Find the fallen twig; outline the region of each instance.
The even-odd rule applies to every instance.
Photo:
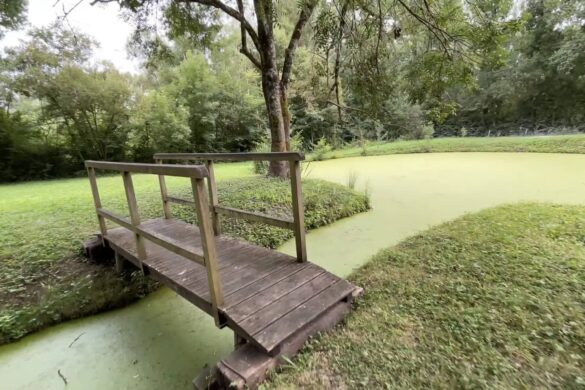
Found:
[[[60,368],[58,371],[58,375],[60,376],[66,386],[68,383],[68,382],[65,376],[61,373]]]
[[[74,343],[82,336],[86,333],[84,332],[83,332],[75,338],[69,345],[69,348],[71,348]]]

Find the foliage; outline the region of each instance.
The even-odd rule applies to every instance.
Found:
[[[583,227],[585,219],[585,207],[523,204],[496,208],[469,215],[431,229],[380,253],[350,277],[354,283],[364,288],[366,294],[360,299],[344,325],[312,342],[281,374],[274,375],[267,388],[516,388],[521,387],[578,388],[584,384],[583,363],[585,356],[585,316],[583,291],[585,287],[585,253]]]
[[[304,152],[305,148],[303,144],[302,133],[297,131],[290,139],[290,151]],[[259,161],[253,161],[253,170],[255,174],[266,175],[268,174],[268,169],[269,163],[266,161]],[[254,150],[256,152],[270,152],[269,140],[265,140],[258,144],[257,144]]]
[[[130,303],[156,288],[155,284],[137,275],[118,276],[111,265],[101,265],[90,263],[79,255],[80,244],[98,229],[87,179],[68,179],[66,180],[24,183],[0,186],[0,265],[0,344],[20,338],[28,333],[65,320],[88,315]],[[289,217],[291,215],[290,186],[286,181],[251,176],[251,164],[218,164],[216,168],[219,196],[224,205]],[[317,180],[304,180],[306,227],[312,229],[368,209],[369,203],[366,197],[339,185]],[[265,246],[275,247],[292,237],[292,232],[263,225],[224,219],[223,227],[226,232]],[[158,180],[152,175],[133,175],[141,215],[145,218],[161,217],[162,213]],[[106,176],[98,179],[103,207],[127,216],[127,204],[119,176]],[[170,193],[188,196],[190,189],[189,181],[182,178],[166,177]],[[177,217],[192,221],[194,216],[193,208],[172,207]]]
[[[142,95],[137,102],[130,119],[129,147],[134,161],[140,161],[151,162],[153,154],[158,151],[178,152],[190,149],[190,130],[188,124],[188,112],[185,107],[177,103],[176,99],[163,91],[152,91],[151,93]]]
[[[585,135],[557,135],[559,136],[519,137],[491,137],[437,138],[430,140],[420,140],[385,142],[370,142],[367,147],[367,155],[380,155],[414,153],[420,153],[471,152],[525,152],[548,153],[572,153],[581,154],[585,153]],[[309,159],[318,160],[359,156],[364,154],[364,149],[362,145],[358,145],[332,151],[318,156],[313,154],[309,155]]]
[[[464,3],[452,0],[441,0],[430,3],[414,0],[353,2],[337,0],[318,4],[299,39],[286,96],[291,120],[291,134],[302,138],[303,145],[310,151],[324,138],[335,150],[358,141],[364,156],[381,148],[375,142],[461,136],[528,135],[583,131],[585,96],[585,37],[583,8],[580,3],[560,0],[514,2],[510,0],[475,0]],[[82,161],[89,158],[148,161],[155,152],[182,151],[246,151],[273,145],[261,71],[238,51],[242,44],[239,27],[226,22],[219,11],[203,4],[120,0],[126,17],[134,18],[138,25],[131,52],[145,60],[145,70],[139,75],[121,74],[110,65],[91,61],[96,46],[92,38],[57,24],[47,28],[31,29],[23,42],[0,56],[0,109],[24,131],[4,131],[0,137],[8,156],[1,161],[14,161],[0,181],[72,176],[83,169]],[[287,52],[300,11],[313,2],[294,3],[265,1],[273,7],[274,57],[279,60]],[[152,22],[161,15],[166,29],[159,35]],[[259,55],[248,35],[249,55]],[[36,164],[23,163],[27,153]]]
[[[314,145],[313,150],[313,158],[318,161],[322,160],[327,153],[331,152],[332,148],[324,137],[323,137]]]
[[[25,21],[26,17],[26,9],[28,1],[26,0],[0,0],[0,37],[1,39],[5,31],[5,30],[9,30],[14,29],[21,25]]]

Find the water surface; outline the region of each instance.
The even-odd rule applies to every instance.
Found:
[[[357,189],[363,190],[367,187],[372,199],[373,211],[337,222],[307,235],[309,259],[343,277],[367,261],[376,252],[428,227],[470,212],[504,203],[523,201],[541,201],[585,205],[585,155],[486,153],[450,153],[439,154],[396,155],[341,159],[309,164],[309,176],[346,184],[350,175],[357,175]],[[0,389],[63,389],[65,385],[58,371],[68,380],[68,389],[135,389],[190,388],[191,381],[201,369],[218,361],[232,350],[233,336],[229,329],[217,330],[211,319],[168,289],[161,290],[126,308],[56,326],[0,348]],[[289,242],[280,249],[288,253],[294,253],[294,242]]]

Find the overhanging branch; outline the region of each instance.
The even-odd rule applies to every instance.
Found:
[[[240,52],[246,56],[256,67],[257,69],[261,70],[261,63],[249,50],[247,46],[247,35],[248,33],[244,24],[244,23],[240,22],[241,44]],[[243,0],[237,0],[239,14],[245,15],[244,8]]]
[[[246,19],[244,14],[222,2],[218,0],[176,0],[179,2],[189,2],[204,5],[210,6],[218,9],[222,11],[233,18],[239,21],[242,27],[246,30],[255,46],[258,50],[259,46],[258,35],[250,23]]]
[[[310,0],[303,7],[300,13],[299,18],[296,23],[287,48],[285,51],[285,55],[282,72],[281,81],[282,87],[286,89],[290,81],[292,66],[294,55],[303,31],[304,27],[310,18],[314,9],[318,2],[314,0]]]

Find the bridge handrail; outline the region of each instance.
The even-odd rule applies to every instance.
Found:
[[[219,308],[223,306],[224,300],[220,277],[213,229],[211,219],[208,212],[209,206],[205,189],[204,179],[209,177],[209,172],[205,166],[196,165],[146,164],[134,163],[124,163],[88,160],[84,163],[87,169],[97,216],[103,241],[107,236],[108,232],[106,219],[134,232],[137,256],[141,269],[147,256],[144,240],[148,240],[176,254],[205,266],[207,274],[213,313],[216,323],[220,324],[220,315]],[[142,225],[131,173],[142,173],[159,175],[159,177],[174,176],[190,178],[194,201],[192,203],[196,210],[198,225],[200,231],[203,254],[198,253],[191,248],[187,248],[171,238],[158,234]],[[130,220],[104,209],[102,205],[97,182],[96,169],[119,171],[122,175],[130,217]]]
[[[86,168],[93,168],[123,172],[142,173],[183,177],[202,178],[208,177],[208,172],[205,166],[199,165],[186,165],[164,164],[131,163],[119,162],[86,160],[85,163]]]
[[[270,152],[268,153],[158,153],[154,155],[154,159],[157,164],[163,165],[163,161],[174,160],[179,160],[186,163],[196,160],[204,161],[208,174],[207,178],[210,203],[210,211],[212,216],[213,228],[216,235],[221,234],[221,225],[219,215],[235,218],[240,218],[263,223],[282,228],[293,230],[295,236],[297,260],[301,262],[307,261],[307,255],[305,235],[304,208],[302,191],[300,161],[304,160],[304,154],[297,152]],[[291,184],[291,191],[293,211],[293,220],[278,218],[263,214],[245,210],[220,206],[217,193],[214,169],[214,161],[288,161]],[[159,177],[161,194],[166,218],[172,218],[169,203],[192,204],[192,201],[168,195],[164,175],[162,173]]]

